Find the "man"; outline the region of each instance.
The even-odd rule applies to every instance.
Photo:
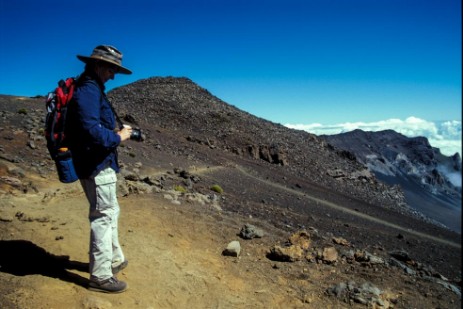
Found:
[[[118,219],[120,210],[116,194],[116,174],[119,170],[117,154],[117,148],[120,143],[130,138],[133,129],[127,126],[120,128],[116,126],[116,116],[111,104],[106,96],[104,84],[109,80],[114,79],[115,73],[132,74],[130,70],[122,66],[122,53],[112,46],[100,45],[95,48],[90,56],[76,56],[86,64],[84,72],[79,76],[73,96],[69,105],[66,122],[66,135],[69,139],[70,143],[69,147],[72,154],[75,169],[90,205],[89,217],[91,232],[90,238],[89,265],[90,278],[89,289],[102,292],[117,293],[125,291],[128,287],[125,282],[117,280],[115,275],[121,270],[127,266],[128,262],[125,258],[118,240]]]

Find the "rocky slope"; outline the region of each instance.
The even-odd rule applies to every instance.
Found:
[[[459,308],[461,304],[461,236],[423,219],[405,204],[402,190],[382,183],[348,152],[335,148],[319,137],[300,131],[295,131],[253,116],[225,103],[186,78],[151,78],[115,89],[108,94],[124,121],[143,129],[146,136],[145,142],[130,141],[120,147],[121,174],[118,187],[123,207],[121,236],[131,264],[122,275],[133,289],[119,296],[94,296],[85,289],[87,273],[85,273],[87,234],[84,197],[77,184],[65,185],[57,183],[53,162],[49,159],[42,134],[44,103],[42,98],[0,97],[0,301],[7,308],[36,308],[67,307],[86,308],[135,307],[184,308],[192,303],[194,307],[280,307],[303,308],[327,307],[442,308]],[[235,247],[225,256],[225,248],[234,240],[240,240],[241,251]]]
[[[398,184],[404,189],[407,203],[415,209],[461,233],[461,156],[457,153],[450,157],[440,154],[440,150],[431,146],[425,137],[410,138],[391,130],[375,132],[365,132],[361,130],[355,130],[350,132],[320,137],[336,147],[350,152],[380,179],[391,185]]]
[[[402,192],[395,187],[386,186],[375,179],[364,166],[351,157],[346,152],[334,150],[332,146],[316,136],[303,131],[296,131],[254,116],[227,104],[186,78],[151,78],[134,83],[112,91],[109,96],[122,118],[144,129],[148,136],[147,145],[157,144],[157,141],[149,137],[151,131],[161,128],[175,132],[178,137],[190,143],[208,146],[222,153],[228,153],[242,157],[269,162],[275,168],[279,166],[293,174],[317,184],[384,207],[405,207]]]

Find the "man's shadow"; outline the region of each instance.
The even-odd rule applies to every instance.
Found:
[[[59,279],[68,282],[87,288],[89,280],[67,270],[74,270],[88,272],[89,264],[70,260],[68,256],[57,256],[47,252],[46,250],[29,241],[21,240],[9,240],[11,241],[0,240],[0,272],[8,273],[17,276],[23,276],[37,274]]]

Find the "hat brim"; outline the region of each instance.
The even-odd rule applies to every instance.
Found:
[[[118,67],[119,68],[117,73],[124,74],[132,74],[132,71],[122,66],[117,63],[102,57],[94,56],[87,57],[89,56],[87,56],[77,55],[77,58],[83,62],[86,63],[93,61],[103,61],[114,65]]]

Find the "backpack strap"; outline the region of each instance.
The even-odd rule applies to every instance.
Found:
[[[116,121],[118,123],[120,131],[124,127],[123,124],[123,123],[115,110],[112,104],[109,100],[106,95],[104,95],[114,115],[115,115]]]
[[[70,101],[73,95],[75,87],[75,78],[71,77],[64,80],[60,80],[59,85],[56,90],[57,96],[57,108],[59,112],[57,115],[58,118],[56,122],[60,124],[59,132],[55,133],[57,136],[53,137],[58,141],[64,141],[65,135],[63,130],[66,126],[66,117],[68,104]]]

